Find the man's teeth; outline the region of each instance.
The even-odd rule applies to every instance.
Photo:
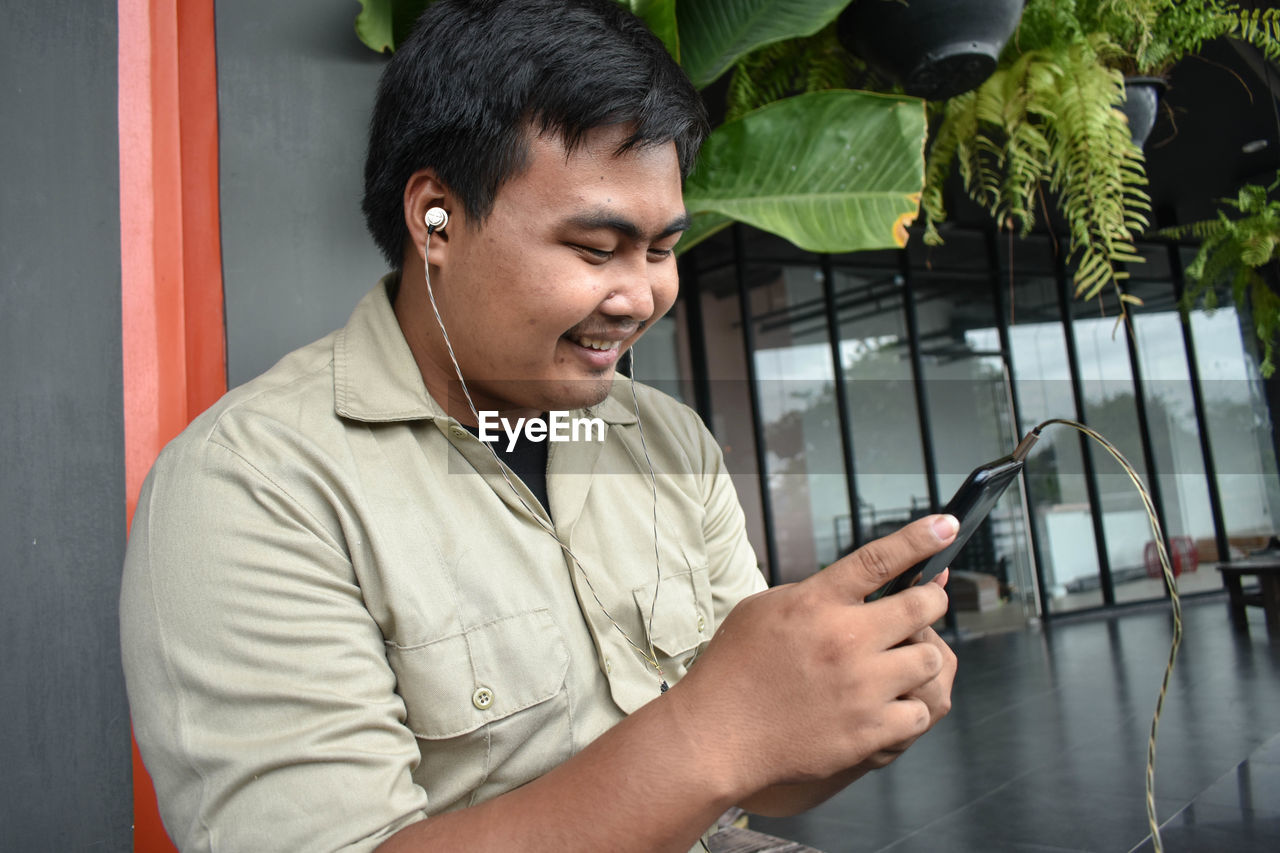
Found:
[[[620,345],[621,341],[611,341],[588,338],[579,338],[575,341],[581,346],[601,351],[610,351],[618,349]]]

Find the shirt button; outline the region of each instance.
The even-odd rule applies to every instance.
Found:
[[[494,698],[494,694],[489,688],[483,687],[479,687],[473,692],[472,699],[473,705],[478,709],[483,710],[488,709],[492,704]]]
[[[705,633],[705,624],[704,617],[699,613],[697,621],[697,629],[699,633]]]
[[[458,425],[454,425],[450,430],[452,434],[455,438],[462,438],[467,435],[467,431],[462,427]]]
[[[605,666],[605,670],[607,674],[611,674],[612,668],[610,660],[606,657],[604,661]]]

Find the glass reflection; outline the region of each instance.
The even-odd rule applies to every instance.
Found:
[[[687,405],[693,405],[693,395],[691,389],[691,373],[687,351],[687,342],[681,331],[686,328],[683,303],[678,303],[669,313],[650,326],[639,341],[633,346],[634,360],[633,378],[662,391]]]
[[[1223,294],[1215,311],[1194,310],[1190,317],[1213,461],[1232,560],[1264,546],[1276,533],[1280,507],[1280,488],[1269,412],[1257,370],[1257,357],[1250,351],[1253,335],[1251,327],[1239,316],[1228,295]]]
[[[721,265],[698,275],[695,295],[689,297],[700,299],[706,352],[711,414],[709,426],[720,446],[745,515],[747,534],[766,577],[771,577],[753,425],[751,402],[736,283],[732,266]]]
[[[892,255],[880,263],[855,269],[841,268],[834,272],[842,373],[849,400],[850,431],[854,452],[859,504],[859,524],[863,540],[885,536],[918,515],[929,512],[929,498],[903,306],[903,286]]]
[[[1173,560],[1179,591],[1183,593],[1221,589],[1221,580],[1209,565],[1217,559],[1213,519],[1194,406],[1181,314],[1177,309],[1172,280],[1166,277],[1132,282],[1128,289],[1144,302],[1131,310],[1147,415],[1148,438],[1154,460],[1155,476],[1166,535],[1174,549]],[[1145,563],[1147,579],[1126,584],[1123,592],[1117,587],[1117,597],[1125,600],[1142,587],[1142,598],[1163,595],[1164,583],[1148,558]],[[1151,258],[1159,258],[1164,249],[1152,249]]]
[[[1063,612],[1102,605],[1103,601],[1091,509],[1083,468],[1080,445],[1076,432],[1059,429],[1048,432],[1029,457],[1024,475],[1036,530],[1049,612]],[[1077,419],[1064,328],[1059,311],[1056,279],[1050,275],[1019,274],[1015,265],[1011,304],[1013,316],[1009,332],[1015,386],[1020,404],[1020,433],[1025,433],[1049,418]]]
[[[1077,300],[1072,303],[1072,325],[1083,397],[1084,422],[1112,442],[1144,480],[1148,480],[1138,419],[1127,331],[1113,292],[1105,291],[1087,304]],[[1103,537],[1116,601],[1159,596],[1162,588],[1140,583],[1147,577],[1145,558],[1154,548],[1149,521],[1140,494],[1124,471],[1105,449],[1090,440],[1088,446],[1095,475],[1102,517]]]
[[[787,265],[767,270],[754,266],[751,276],[765,280],[751,289],[756,348],[754,358],[766,444],[768,475],[779,564],[778,582],[798,581],[836,560],[841,553],[838,519],[850,515],[834,389],[834,373],[820,270],[815,266]]]
[[[920,344],[922,378],[930,426],[930,441],[936,462],[939,502],[945,504],[975,467],[1010,454],[1018,441],[1011,396],[1003,359],[984,241],[980,234],[958,234],[948,238],[946,254],[940,253],[928,263],[913,261],[911,271]],[[1022,625],[1035,611],[1036,596],[1021,488],[1009,489],[952,564],[951,596],[960,627],[973,629]]]

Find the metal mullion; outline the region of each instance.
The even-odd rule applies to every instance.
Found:
[[[823,296],[826,308],[828,336],[833,360],[835,393],[851,522],[852,544],[856,548],[862,544],[858,493],[856,483],[855,458],[848,395],[842,363],[840,332],[835,298],[834,277],[830,256],[823,254],[820,259],[823,281]]]
[[[699,271],[691,259],[682,259],[680,267],[682,285],[681,293],[685,303],[686,331],[688,336],[695,407],[708,429],[712,429],[712,399],[702,300],[699,284]]]
[[[1099,577],[1105,607],[1115,605],[1114,585],[1112,580],[1103,522],[1103,509],[1087,436],[1082,433],[1078,433],[1087,491],[1091,507],[1091,517],[1099,566]],[[1074,325],[1067,294],[1067,278],[1065,260],[1059,253],[1055,258],[1055,274],[1059,304],[1064,331],[1074,401],[1078,421],[1087,424],[1083,389],[1079,371],[1079,364],[1074,332]]]
[[[1135,402],[1144,462],[1147,474],[1147,486],[1161,526],[1166,552],[1172,557],[1173,553],[1168,533],[1167,517],[1154,449],[1152,445],[1150,425],[1145,396],[1143,375],[1138,350],[1136,325],[1131,315],[1128,319],[1126,339],[1130,362]],[[1170,593],[1168,589],[1164,588],[1165,597],[1169,597]]]
[[[899,250],[900,270],[903,279],[902,298],[909,343],[909,357],[912,369],[913,387],[917,408],[917,417],[920,429],[924,464],[931,511],[938,512],[941,506],[937,482],[937,469],[931,435],[931,428],[926,395],[924,389],[923,367],[919,343],[918,320],[915,309],[914,296],[909,267],[909,259],[905,250]]]
[[[903,284],[902,296],[909,341],[909,348],[917,410],[931,511],[939,512],[941,508],[937,479],[937,469],[932,440],[932,434],[924,385],[923,366],[919,343],[918,319],[916,312],[908,252],[899,249],[899,261]],[[957,619],[954,608],[949,606],[945,615],[945,627],[954,634],[958,631]]]
[[[769,487],[765,429],[762,419],[758,378],[754,360],[755,340],[750,304],[750,296],[746,281],[744,249],[741,225],[735,223],[732,227],[736,284],[738,292],[745,354],[748,389],[759,481],[767,560],[767,580],[771,586],[776,582],[779,571],[771,492]]]

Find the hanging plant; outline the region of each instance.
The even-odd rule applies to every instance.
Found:
[[[1133,240],[1147,228],[1150,205],[1144,159],[1121,112],[1125,75],[1161,76],[1178,61],[1215,37],[1233,36],[1256,45],[1271,59],[1280,58],[1280,10],[1241,10],[1236,4],[1219,0],[1028,0],[1018,27],[1001,60],[1000,68],[978,89],[944,103],[928,160],[923,206],[926,218],[926,241],[940,243],[936,225],[946,219],[944,184],[955,167],[967,194],[985,208],[1000,224],[1025,234],[1034,226],[1045,187],[1053,194],[1068,229],[1070,261],[1075,263],[1075,293],[1089,299],[1109,285],[1116,287],[1126,274],[1117,265],[1139,261]],[[1120,293],[1122,307],[1133,298]]]
[[[941,243],[935,224],[946,218],[943,190],[953,167],[958,169],[965,190],[1001,224],[1026,235],[1036,223],[1043,186],[1056,196],[1058,209],[1070,232],[1070,257],[1076,263],[1075,292],[1089,299],[1122,276],[1115,267],[1116,263],[1141,261],[1133,246],[1134,235],[1146,230],[1149,208],[1143,157],[1131,138],[1129,126],[1119,107],[1124,95],[1122,74],[1101,60],[1111,46],[1105,38],[1097,36],[1082,41],[1024,52],[1000,69],[977,90],[947,101],[927,165],[925,194],[926,242]]]
[[[1240,216],[1220,210],[1217,218],[1162,230],[1157,234],[1172,239],[1196,239],[1201,242],[1197,253],[1184,272],[1188,284],[1181,306],[1185,313],[1200,304],[1210,311],[1216,307],[1219,288],[1229,288],[1235,303],[1250,317],[1263,353],[1260,370],[1263,377],[1273,376],[1276,340],[1280,332],[1280,297],[1262,272],[1269,265],[1275,270],[1280,258],[1280,202],[1269,197],[1280,185],[1279,172],[1276,180],[1267,187],[1251,184],[1242,187],[1235,199],[1223,199],[1222,203]]]

